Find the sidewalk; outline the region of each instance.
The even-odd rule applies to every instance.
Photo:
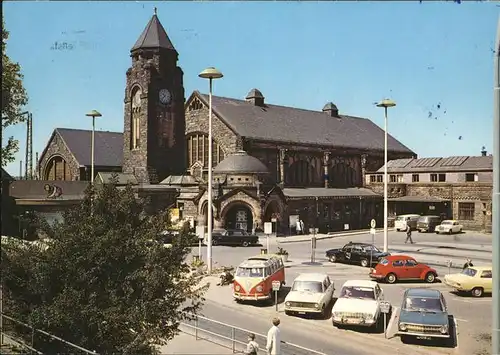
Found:
[[[233,354],[231,349],[218,345],[213,342],[199,338],[196,340],[195,336],[187,333],[181,332],[165,346],[163,346],[159,349],[161,354],[196,355],[212,355]]]

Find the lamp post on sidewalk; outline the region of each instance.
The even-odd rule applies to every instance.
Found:
[[[209,116],[208,120],[209,125],[208,140],[208,174],[207,219],[207,265],[208,273],[210,274],[212,270],[212,220],[213,212],[212,189],[213,185],[212,176],[213,163],[212,150],[212,98],[213,80],[222,78],[223,74],[213,67],[209,67],[200,73],[198,77],[209,80]]]
[[[492,355],[500,355],[500,16],[497,25],[497,30],[494,57],[494,98],[493,151],[493,183],[492,206],[492,232],[493,242],[492,240],[493,260],[493,285],[492,290],[493,304],[492,309],[493,313],[492,328]]]
[[[388,177],[387,173],[388,153],[388,108],[396,106],[396,103],[389,99],[384,99],[375,106],[384,108],[384,248],[384,252],[388,252]]]

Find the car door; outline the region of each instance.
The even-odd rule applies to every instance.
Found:
[[[398,279],[408,279],[404,266],[405,266],[405,260],[403,259],[397,259],[392,262],[392,266],[391,271],[392,272],[396,275]]]
[[[481,286],[482,288],[483,286],[484,292],[491,293],[492,291],[492,270],[483,270],[480,276],[480,280]]]
[[[359,246],[354,246],[352,247],[351,258],[351,262],[355,263],[359,263],[361,258],[362,250],[363,249]]]
[[[412,279],[420,279],[421,269],[418,264],[414,259],[408,259],[406,260],[405,261],[404,268],[404,272],[406,276],[405,278]]]
[[[352,246],[349,245],[344,247],[339,255],[343,261],[347,262],[351,262],[352,254]]]
[[[324,304],[327,305],[330,303],[333,297],[334,287],[333,283],[331,283],[331,282],[328,276],[327,276],[323,282],[325,292],[323,296]]]

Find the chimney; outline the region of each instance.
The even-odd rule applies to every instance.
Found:
[[[334,117],[339,117],[339,114],[337,106],[331,102],[329,102],[323,107],[322,111],[328,114],[329,116]]]
[[[264,97],[263,95],[259,90],[254,88],[248,93],[245,99],[246,101],[251,103],[256,106],[264,107],[265,105]]]
[[[481,152],[481,154],[483,157],[488,155],[487,154],[486,148],[487,147],[483,146]]]

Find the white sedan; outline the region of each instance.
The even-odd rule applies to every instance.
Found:
[[[330,280],[329,275],[318,273],[305,273],[299,275],[294,281],[290,291],[285,299],[285,314],[289,315],[298,314],[310,314],[308,313],[319,314],[324,316],[328,307],[332,300],[334,291],[334,285]]]
[[[463,226],[458,222],[454,220],[443,220],[440,225],[436,226],[435,231],[436,234],[442,233],[446,233],[450,234],[455,233],[461,233],[463,229]]]
[[[380,305],[383,300],[383,292],[377,282],[364,280],[349,280],[344,283],[340,295],[332,309],[332,322],[334,326],[349,325],[372,327],[378,327],[381,311]]]

